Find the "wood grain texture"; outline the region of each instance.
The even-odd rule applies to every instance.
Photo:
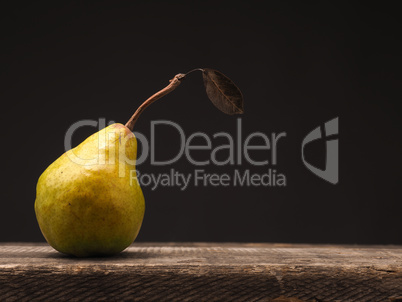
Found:
[[[163,243],[136,243],[119,255],[108,258],[92,258],[80,259],[64,256],[45,244],[11,244],[0,244],[0,301],[274,301],[297,301],[296,297],[303,301],[402,301],[402,247],[362,246],[325,246],[273,244]]]

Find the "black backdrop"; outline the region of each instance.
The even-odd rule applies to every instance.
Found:
[[[272,133],[286,132],[287,136],[279,144],[277,170],[286,175],[287,187],[206,187],[190,185],[184,192],[177,187],[143,188],[147,207],[143,225],[137,241],[220,241],[402,244],[401,197],[399,189],[401,178],[401,120],[397,105],[401,100],[401,19],[396,8],[389,5],[340,4],[336,1],[283,2],[261,6],[249,1],[244,2],[182,1],[100,2],[94,6],[75,1],[68,3],[20,2],[1,9],[1,70],[2,136],[1,140],[2,182],[0,209],[0,241],[44,241],[37,225],[33,208],[37,179],[47,166],[64,152],[64,136],[70,125],[79,120],[103,118],[124,123],[143,100],[167,84],[174,75],[198,67],[211,67],[224,72],[241,88],[245,101],[245,114],[241,117],[244,135],[254,132]],[[227,116],[215,109],[205,95],[200,74],[191,74],[179,88],[146,110],[135,129],[149,137],[151,121],[170,120],[182,126],[187,136],[199,130],[211,136],[220,130],[236,135],[237,117]],[[333,185],[312,174],[301,162],[300,146],[305,134],[334,117],[339,117],[340,176],[338,185]],[[162,126],[156,134],[156,158],[174,157],[179,142],[176,131]],[[184,173],[192,173],[196,168],[182,157],[178,162],[167,166],[156,166],[147,161],[138,168],[143,173],[167,173],[172,169]],[[256,167],[245,164],[219,167],[214,165],[200,167],[209,173],[232,173],[235,169],[263,174],[269,167]],[[320,166],[325,159],[325,144],[317,142],[306,150],[308,160]],[[86,126],[74,135],[75,145],[96,130]],[[255,158],[266,159],[270,154],[254,150]],[[198,158],[208,158],[208,153],[199,152]]]

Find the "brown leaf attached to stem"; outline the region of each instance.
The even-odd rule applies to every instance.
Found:
[[[243,102],[243,97],[241,92],[239,88],[226,76],[219,71],[207,68],[203,68],[203,79],[207,94],[209,98],[216,107],[223,112],[229,115],[240,114],[244,113]]]

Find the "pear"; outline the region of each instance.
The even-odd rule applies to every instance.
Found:
[[[171,80],[169,85],[146,100],[136,111],[125,125],[119,124],[113,124],[92,135],[75,148],[66,152],[50,165],[39,178],[37,185],[37,192],[34,206],[37,220],[41,231],[47,242],[54,248],[60,252],[79,257],[102,256],[112,255],[121,252],[133,242],[138,234],[143,220],[145,208],[144,197],[138,181],[136,177],[135,164],[137,149],[137,142],[135,136],[132,132],[134,125],[142,111],[153,102],[178,87],[185,75],[179,73]]]
[[[135,136],[128,128],[121,124],[113,124],[96,133],[89,137],[77,147],[66,152],[48,167],[40,177],[37,186],[37,195],[35,203],[35,211],[39,226],[47,242],[54,248],[63,253],[80,257],[110,255],[115,254],[123,250],[133,242],[138,234],[143,220],[145,205],[143,194],[135,174],[135,163],[137,148],[137,142]]]

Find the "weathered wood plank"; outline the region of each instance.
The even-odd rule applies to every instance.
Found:
[[[84,301],[114,300],[141,301],[145,300],[168,301],[174,300],[187,301],[270,301],[280,296],[295,297],[305,301],[402,301],[402,247],[394,246],[352,246],[265,244],[169,243],[136,243],[121,254],[108,258],[90,258],[84,259],[70,258],[55,251],[46,244],[11,244],[0,244],[0,301]]]

